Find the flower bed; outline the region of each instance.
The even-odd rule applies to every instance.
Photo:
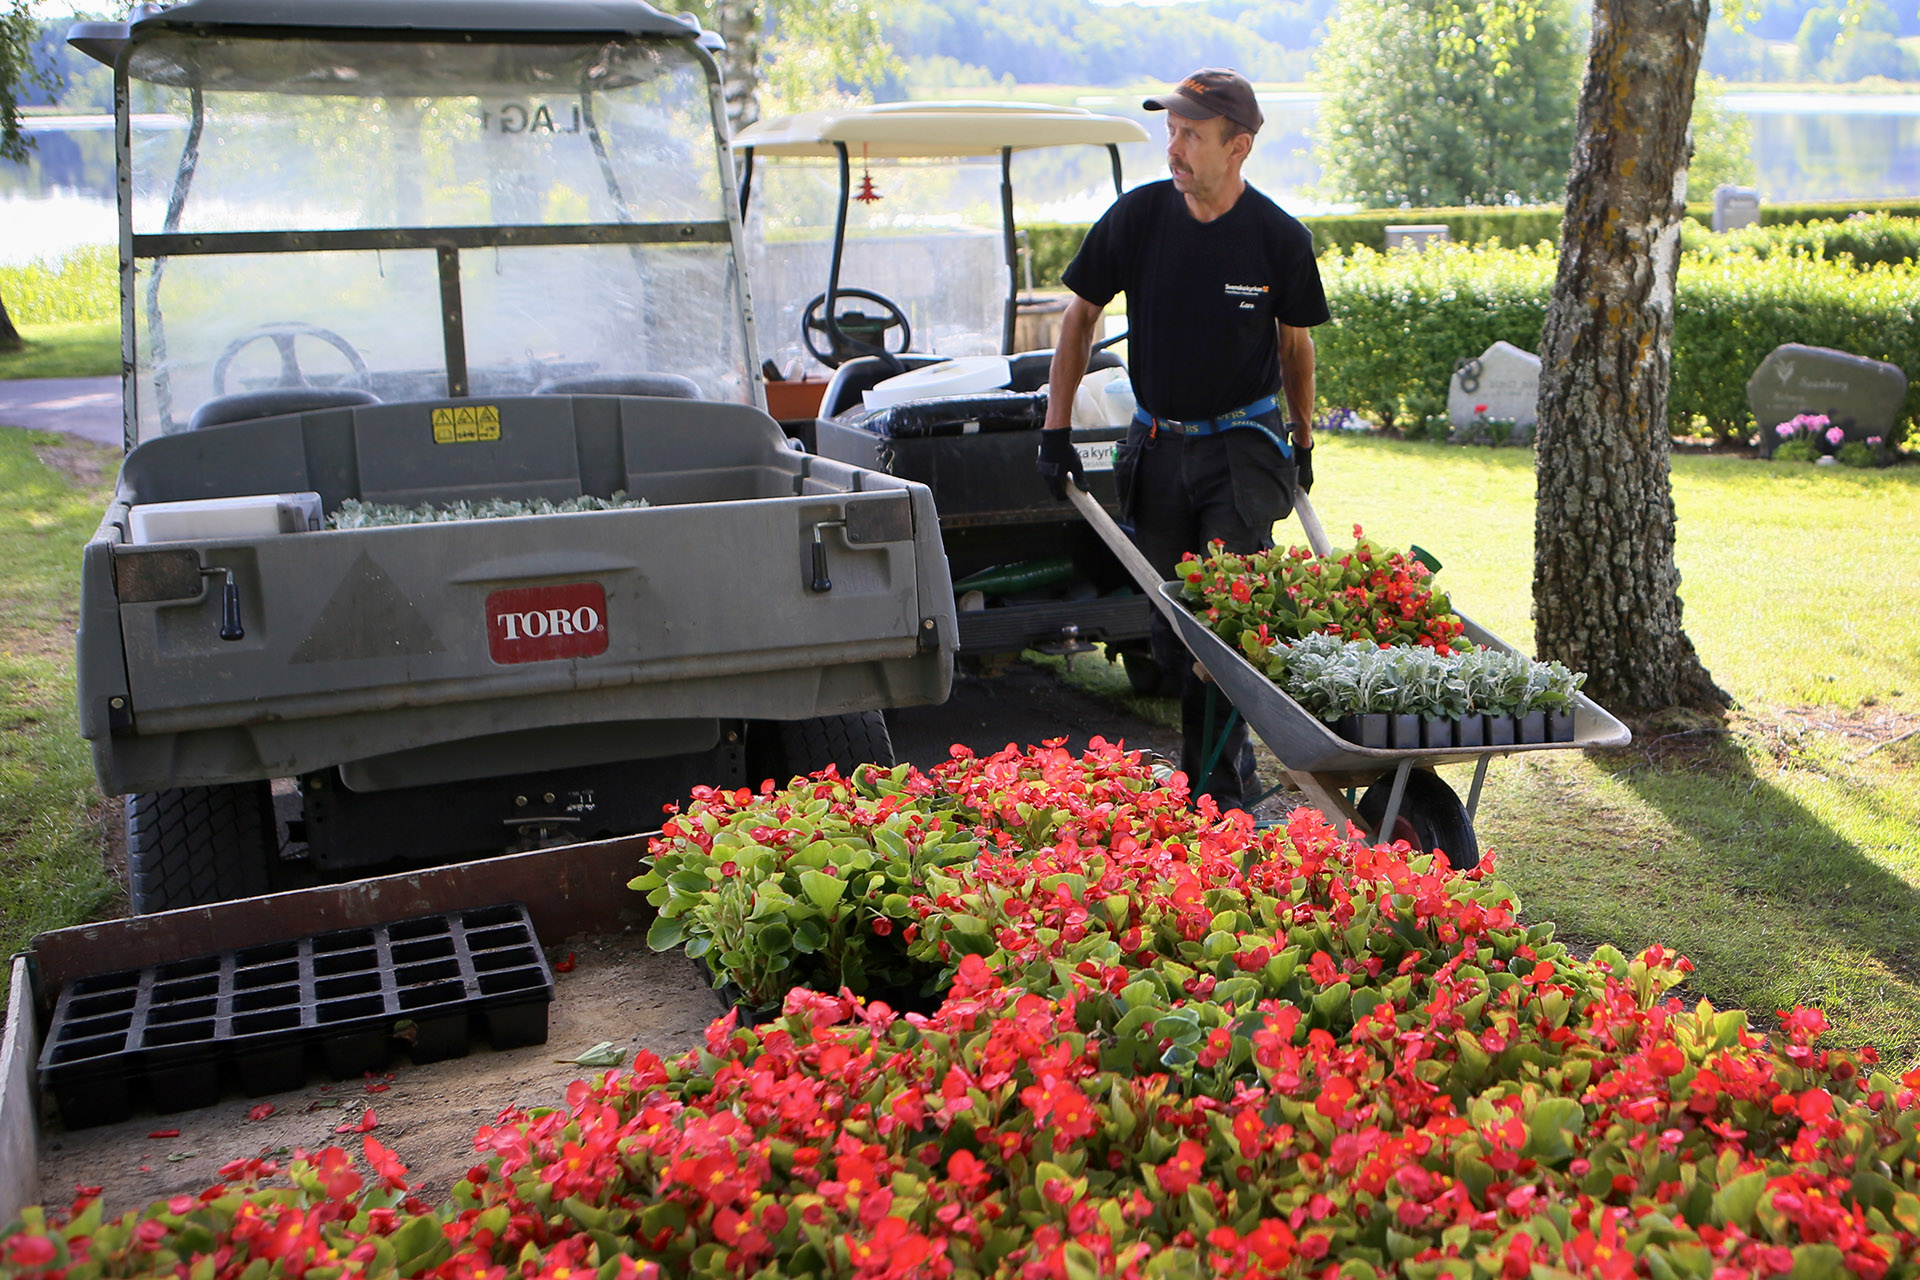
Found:
[[[752,1029],[717,1020],[703,1049],[669,1065],[651,1055],[570,1088],[565,1108],[506,1112],[476,1136],[480,1160],[439,1209],[409,1198],[394,1154],[368,1139],[363,1172],[338,1148],[295,1159],[281,1186],[271,1163],[236,1161],[223,1185],[104,1222],[85,1196],[67,1215],[33,1212],[0,1242],[0,1261],[20,1275],[254,1277],[313,1275],[906,1277],[1437,1276],[1914,1276],[1920,1245],[1920,1071],[1895,1080],[1871,1052],[1822,1049],[1817,1011],[1786,1012],[1772,1040],[1753,1034],[1743,1015],[1667,998],[1690,965],[1656,947],[1631,961],[1608,947],[1583,960],[1517,918],[1513,894],[1482,869],[1454,874],[1442,859],[1342,841],[1311,811],[1265,833],[1159,780],[1139,757],[1098,742],[1084,758],[1051,747],[956,759],[933,775],[817,776],[765,794],[708,792],[664,831],[655,856],[711,847],[731,831],[773,850],[815,803],[883,829],[967,831],[977,857],[914,865],[907,892],[884,874],[848,882],[869,933],[883,919],[951,984],[937,1013],[905,1016],[854,995],[793,990],[780,1020]]]
[[[1472,647],[1463,640],[1464,624],[1451,610],[1447,596],[1430,589],[1431,570],[1408,552],[1386,551],[1369,542],[1358,524],[1354,526],[1355,547],[1322,557],[1298,546],[1238,555],[1215,545],[1204,558],[1188,553],[1177,568],[1189,606],[1225,641],[1251,655],[1275,642],[1320,633],[1383,645],[1415,644],[1445,652]]]

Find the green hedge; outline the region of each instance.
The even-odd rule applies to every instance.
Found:
[[[1878,213],[1856,215],[1840,222],[1818,221],[1775,225],[1763,224],[1719,236],[1689,221],[1683,228],[1683,243],[1689,251],[1713,257],[1795,255],[1825,259],[1850,258],[1856,267],[1911,262],[1920,257],[1920,219]]]
[[[1313,230],[1318,251],[1348,253],[1360,247],[1383,251],[1387,225],[1445,223],[1453,243],[1478,244],[1496,240],[1508,247],[1558,241],[1562,215],[1560,206],[1530,206],[1371,210],[1347,214],[1304,217],[1302,221]],[[1920,199],[1901,200],[1821,202],[1761,206],[1761,227],[1840,222],[1859,212],[1905,219],[1920,218]],[[1083,224],[1037,223],[1025,227],[1033,257],[1036,288],[1060,288],[1060,274],[1077,250],[1087,227]],[[1698,223],[1700,236],[1711,236],[1712,201],[1689,203],[1687,215]],[[1861,261],[1897,260],[1866,256]]]
[[[1403,425],[1442,410],[1454,364],[1500,339],[1537,352],[1557,259],[1547,248],[1500,250],[1452,245],[1417,254],[1380,254],[1365,250],[1322,258],[1321,268],[1335,320],[1316,331],[1318,396],[1322,405],[1357,409],[1382,425]],[[1669,423],[1677,435],[1705,429],[1725,440],[1742,440],[1754,430],[1745,392],[1746,379],[1773,348],[1788,341],[1831,347],[1896,364],[1911,374],[1920,372],[1920,329],[1913,324],[1914,299],[1920,296],[1920,267],[1879,265],[1862,271],[1845,262],[1786,256],[1688,254],[1678,280]],[[1915,380],[1894,433],[1903,437],[1920,414],[1920,384]]]
[[[119,317],[117,248],[110,246],[86,246],[73,250],[58,261],[41,259],[22,265],[0,266],[0,299],[4,299],[9,315],[16,324],[43,324],[113,320]]]
[[[1558,255],[1542,247],[1495,251],[1452,244],[1417,253],[1382,254],[1366,248],[1321,257],[1321,270],[1334,320],[1315,331],[1317,396],[1323,405],[1354,409],[1385,426],[1405,425],[1444,410],[1450,378],[1457,360],[1478,355],[1499,339],[1537,352]]]
[[[1845,263],[1787,256],[1713,258],[1691,255],[1683,258],[1677,294],[1669,412],[1676,427],[1698,418],[1722,440],[1742,440],[1755,429],[1744,385],[1761,360],[1779,344],[1793,342],[1833,348],[1898,365],[1910,378],[1908,394],[1893,439],[1906,438],[1920,412],[1920,328],[1914,324],[1915,301],[1920,298],[1920,267],[1880,265],[1859,271]]]

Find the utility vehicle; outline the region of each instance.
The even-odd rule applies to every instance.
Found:
[[[257,893],[309,872],[334,877],[398,858],[434,861],[648,828],[693,784],[741,785],[798,770],[891,757],[880,708],[944,700],[958,633],[934,504],[926,486],[795,449],[764,408],[718,72],[698,24],[628,0],[191,0],[120,23],[81,23],[70,42],[115,69],[126,455],[110,507],[84,555],[78,653],[80,718],[104,790],[125,796],[133,905],[141,912]]]
[[[1036,433],[1044,420],[1051,348],[1018,352],[1022,320],[1049,305],[1024,289],[1014,199],[1015,171],[1049,178],[1052,186],[1081,188],[1079,217],[1093,214],[1122,189],[1121,146],[1148,140],[1139,123],[1078,108],[1003,102],[908,102],[822,110],[756,123],[734,137],[753,278],[764,324],[769,397],[811,382],[819,407],[787,425],[821,456],[881,469],[931,486],[962,607],[958,623],[962,659],[992,667],[1028,647],[1070,653],[1104,640],[1143,691],[1158,686],[1146,640],[1151,609],[1118,562],[1069,505],[1052,499],[1035,472]],[[1110,509],[1117,508],[1111,461],[1134,410],[1120,359],[1104,348],[1094,355],[1075,413],[1074,440],[1088,466],[1090,490]]]

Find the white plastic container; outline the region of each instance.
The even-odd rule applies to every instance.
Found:
[[[1118,366],[1087,372],[1077,387],[1071,415],[1071,426],[1078,428],[1095,428],[1125,426],[1132,420],[1135,402],[1127,372]]]
[[[1007,388],[1011,380],[1010,362],[1003,356],[973,356],[957,358],[920,367],[883,380],[863,394],[863,408],[871,411],[908,401]]]
[[[1129,377],[1123,373],[1107,382],[1102,391],[1107,416],[1107,426],[1122,426],[1131,423],[1137,408],[1137,401],[1132,389]]]
[[[134,505],[130,509],[130,540],[134,545],[233,538],[253,538],[314,531],[325,528],[320,497],[315,491]]]

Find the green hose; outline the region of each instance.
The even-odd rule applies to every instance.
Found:
[[[1070,556],[1057,556],[1020,562],[1011,565],[997,566],[974,574],[953,584],[956,594],[976,589],[989,596],[1013,594],[1066,581],[1074,577],[1077,571]]]

